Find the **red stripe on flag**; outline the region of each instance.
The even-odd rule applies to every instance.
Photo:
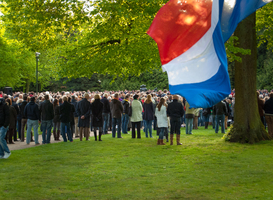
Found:
[[[185,52],[189,49],[208,31],[211,25],[212,0],[171,0],[161,8],[154,19],[147,33],[154,39],[158,46],[159,51],[162,65],[166,64],[175,58],[179,56]]]

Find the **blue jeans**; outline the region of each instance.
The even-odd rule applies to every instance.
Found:
[[[193,118],[187,118],[185,119],[186,127],[186,134],[192,134],[193,122]]]
[[[53,122],[52,124],[52,120],[43,120],[41,124],[43,132],[42,133],[42,139],[43,139],[42,143],[44,144],[46,143],[50,143],[51,131]]]
[[[71,136],[70,122],[64,123],[65,122],[61,122],[61,132],[64,142],[67,142],[67,138],[69,138],[68,139],[71,143],[73,140]],[[67,137],[66,139],[66,131],[67,133]],[[66,130],[67,128],[67,131]]]
[[[159,139],[163,139],[164,135],[167,130],[167,127],[162,127],[157,129],[161,130],[160,131],[159,135]]]
[[[7,132],[9,128],[10,127],[4,128],[4,127],[3,125],[0,129],[0,156],[4,156],[4,152],[10,153],[10,151],[7,145],[5,138]]]
[[[212,121],[213,129],[215,129],[215,117],[217,116],[213,115],[212,116]]]
[[[107,134],[108,130],[109,121],[110,115],[110,113],[102,113],[103,121],[103,133],[106,134]]]
[[[148,138],[148,131],[150,134],[150,138],[152,138],[152,121],[154,120],[145,120],[145,130],[146,138]]]
[[[225,124],[224,126],[225,119],[225,115],[215,115],[216,126],[215,127],[215,133],[218,133],[220,122],[221,124],[221,132],[224,133],[225,133]],[[221,119],[221,123],[220,121]]]
[[[34,136],[35,144],[36,144],[40,143],[38,141],[38,127],[39,125],[38,120],[32,120],[28,119],[27,122],[27,132],[26,143],[29,144],[31,139],[31,132],[32,126],[34,131]]]
[[[116,132],[116,124],[117,126],[117,137],[120,138],[121,138],[121,118],[112,118],[112,137],[115,138]]]
[[[128,125],[129,119],[129,115],[127,114],[123,114],[122,117],[122,133],[126,133],[127,135]]]

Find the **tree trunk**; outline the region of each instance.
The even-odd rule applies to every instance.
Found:
[[[271,139],[264,127],[259,116],[257,99],[256,86],[257,57],[256,31],[255,28],[256,17],[256,13],[253,13],[239,24],[235,32],[235,36],[239,37],[239,47],[251,50],[251,55],[238,55],[242,58],[242,62],[235,62],[235,90],[236,94],[235,99],[235,107],[234,122],[233,126],[228,134],[228,137],[231,142],[249,143],[252,144],[258,142],[262,140],[267,140]]]
[[[30,83],[29,79],[26,79],[26,93],[30,92],[29,91],[29,87]]]

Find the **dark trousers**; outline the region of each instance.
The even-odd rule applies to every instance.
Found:
[[[140,130],[141,122],[131,122],[132,124],[132,138],[135,138],[136,134],[135,133],[135,128],[137,128],[137,138],[141,138]]]
[[[171,129],[170,134],[174,134],[175,133],[179,135],[180,135],[180,122],[181,124],[180,119],[180,117],[171,117],[170,119]]]
[[[24,140],[25,134],[24,136],[25,131],[26,130],[24,130],[27,123],[27,119],[22,119],[21,122],[21,141],[24,142]]]
[[[18,130],[18,138],[21,139],[21,118],[17,118],[18,128],[17,132]]]

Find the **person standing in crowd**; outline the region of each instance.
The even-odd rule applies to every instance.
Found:
[[[122,133],[124,134],[128,134],[128,129],[129,117],[128,113],[129,115],[129,109],[130,105],[129,100],[130,95],[127,94],[125,97],[126,98],[122,101],[123,107],[122,122]]]
[[[202,113],[203,117],[203,121],[205,122],[205,129],[208,129],[209,120],[211,113],[211,109],[213,108],[209,107],[211,108],[207,108],[203,109]]]
[[[33,126],[34,134],[35,146],[40,144],[38,140],[38,128],[40,120],[40,114],[38,106],[35,102],[35,97],[31,97],[30,102],[25,106],[24,113],[27,119],[27,134],[26,141],[27,145],[29,145],[31,140],[31,130]]]
[[[119,97],[118,93],[115,93],[114,95],[114,99],[112,100],[110,104],[110,108],[112,116],[112,137],[115,138],[116,132],[116,125],[117,127],[117,138],[122,138],[121,135],[121,119],[123,111],[123,107],[120,101],[119,102]]]
[[[108,133],[108,129],[110,116],[110,104],[108,99],[108,95],[107,93],[104,93],[103,97],[104,96],[101,100],[101,101],[103,104],[103,114],[102,112],[103,120],[103,134],[107,134]]]
[[[229,105],[229,101],[227,97],[223,102],[223,104],[224,102],[226,106],[225,121],[225,127],[226,131],[228,126],[227,125],[228,118],[230,114],[231,111]]]
[[[199,112],[200,108],[196,108],[195,110],[194,108],[194,118],[193,125],[193,129],[198,129],[198,124]]]
[[[158,145],[165,145],[165,143],[163,143],[163,140],[164,134],[167,130],[168,126],[167,109],[167,104],[165,102],[165,98],[160,98],[160,101],[156,108],[155,113],[156,118],[157,116],[157,123],[159,131],[159,138],[157,142]]]
[[[53,125],[54,112],[53,105],[49,100],[49,96],[47,93],[45,96],[45,99],[40,106],[41,115],[42,123],[41,121],[42,131],[42,144],[50,143],[51,134],[51,130]]]
[[[135,138],[135,128],[137,128],[137,138],[141,139],[141,134],[140,129],[142,118],[142,112],[143,108],[141,102],[138,100],[139,96],[140,95],[135,94],[133,97],[134,100],[133,100],[131,104],[132,110],[131,122],[132,124],[132,138]]]
[[[59,100],[57,99],[55,99],[53,103],[54,114],[53,125],[53,130],[54,140],[56,141],[60,141],[59,136],[60,138],[60,111]]]
[[[78,120],[78,116],[76,110],[73,114],[74,118],[74,126],[75,134],[75,138],[78,138],[79,136]],[[78,103],[76,99],[75,95],[72,96],[72,100],[71,102],[74,106],[75,110],[77,109],[77,105]]]
[[[151,95],[149,94],[148,93],[147,98],[144,102],[143,107],[144,111],[143,116],[143,120],[145,120],[145,133],[147,139],[148,137],[148,131],[150,134],[150,138],[152,138],[152,123],[154,119],[154,107],[152,101]]]
[[[21,99],[19,99],[18,102],[19,112],[17,116],[17,126],[18,124],[17,128],[18,132],[18,137],[21,142],[21,123],[22,117],[21,113],[20,108],[21,105],[23,100]]]
[[[25,137],[24,133],[25,131],[25,127],[27,123],[27,118],[24,113],[25,106],[28,104],[27,99],[28,98],[27,95],[24,95],[23,97],[23,101],[20,106],[20,113],[22,118],[21,123],[21,142],[24,142]]]
[[[90,131],[89,133],[90,121],[90,114],[91,116],[90,109],[91,105],[89,101],[88,102],[89,98],[90,98],[88,93],[86,93],[85,92],[84,97],[80,102],[78,102],[77,110],[76,110],[78,117],[79,115],[79,120],[78,125],[80,132],[80,140],[81,142],[84,134],[84,137],[86,137],[86,141],[90,140],[89,139]]]
[[[70,142],[73,142],[70,126],[71,115],[70,117],[70,115],[72,111],[72,104],[68,103],[68,98],[65,96],[63,96],[63,103],[60,107],[60,116],[61,128],[61,132],[64,142],[67,142],[67,137]],[[66,133],[65,129],[67,129],[67,136],[66,138]]]
[[[7,145],[5,138],[7,132],[9,127],[8,128],[9,124],[10,117],[9,108],[7,104],[6,104],[4,99],[2,98],[0,98],[0,158],[2,158],[7,159],[11,154],[11,153]]]
[[[13,140],[12,142],[12,138],[14,135],[14,131],[16,128],[16,124],[17,114],[16,109],[12,106],[12,102],[10,98],[6,99],[6,104],[7,104],[9,108],[10,118],[9,123],[10,121],[9,126],[9,128],[6,135],[6,139],[8,139],[8,143],[10,144],[14,144]]]
[[[221,101],[214,106],[215,112],[215,121],[216,119],[215,133],[218,133],[220,122],[221,120],[221,132],[224,133],[225,133],[225,124],[224,126],[225,118],[225,114],[227,113],[226,106],[224,102]]]
[[[12,105],[15,109],[16,111],[16,115],[17,117],[20,111],[18,104],[16,103],[18,98],[17,97],[15,98],[11,97]],[[14,134],[14,141],[18,141],[17,138],[17,130],[15,129],[19,129],[17,127],[17,118],[16,116],[15,122],[15,126],[13,136]]]
[[[186,108],[185,125],[186,123],[185,127],[186,125],[186,134],[190,134],[191,136],[193,127],[194,111],[195,109],[194,108],[190,108],[190,106],[188,102],[187,101],[185,106]]]
[[[270,95],[270,99],[266,101],[264,105],[265,117],[266,122],[268,127],[268,131],[269,135],[273,138],[273,92],[271,92]]]
[[[73,135],[75,132],[75,124],[74,117],[75,109],[74,104],[71,103],[71,97],[68,97],[68,103],[69,103],[73,106],[71,106],[70,121],[70,130],[71,136],[73,139]]]
[[[97,141],[97,129],[99,132],[99,141],[103,141],[101,139],[102,134],[103,120],[102,114],[103,110],[103,104],[100,100],[100,97],[97,93],[94,98],[95,98],[94,102],[91,105],[91,109],[93,117],[92,126],[93,124],[93,129],[94,133],[95,141]]]
[[[167,113],[170,118],[171,129],[170,134],[170,145],[173,145],[173,134],[176,133],[176,137],[177,145],[182,145],[182,143],[180,143],[180,130],[181,116],[182,118],[184,114],[184,110],[182,104],[183,103],[178,102],[178,97],[179,96],[175,95],[173,97],[173,102],[169,103],[167,111]]]
[[[257,92],[257,95],[258,107],[260,118],[263,124],[264,125],[265,125],[264,116],[264,105],[265,103],[263,99],[259,98],[260,96],[259,92]]]

